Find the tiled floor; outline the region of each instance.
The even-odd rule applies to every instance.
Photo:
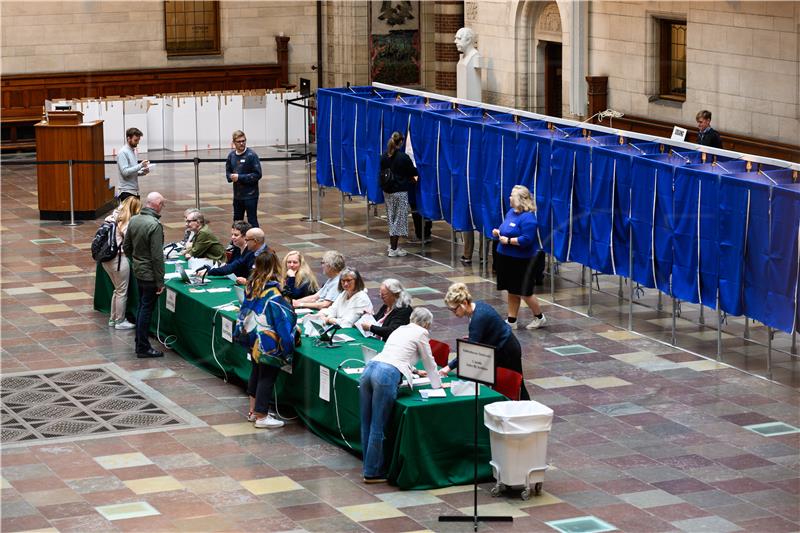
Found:
[[[97,224],[89,223],[73,228],[37,219],[35,168],[3,166],[0,196],[2,252],[2,374],[114,363],[202,421],[198,427],[18,447],[2,450],[2,531],[92,531],[471,531],[471,524],[437,522],[440,514],[471,513],[472,487],[406,492],[387,486],[361,484],[359,459],[318,439],[294,420],[278,431],[254,430],[243,418],[247,402],[242,389],[207,375],[169,351],[163,360],[137,360],[132,353],[132,332],[109,330],[106,317],[92,310],[94,266],[87,248]],[[672,317],[657,310],[657,293],[649,290],[637,297],[632,316],[637,333],[626,332],[628,303],[617,299],[617,278],[600,277],[601,291],[592,293],[592,317],[587,317],[588,293],[579,283],[580,267],[561,265],[553,305],[548,284],[543,289],[548,326],[540,331],[516,331],[524,347],[524,370],[532,397],[555,410],[543,494],[523,502],[513,490],[493,499],[486,483],[478,490],[479,513],[515,516],[513,524],[483,523],[480,530],[577,531],[616,529],[624,531],[797,531],[800,527],[800,435],[784,428],[772,437],[751,430],[776,421],[800,428],[800,374],[796,361],[776,352],[772,382],[669,345]],[[451,280],[463,280],[477,296],[504,310],[503,298],[481,274],[479,262],[450,270],[449,228],[437,222],[430,257],[385,258],[385,221],[371,218],[369,237],[364,237],[366,207],[361,199],[346,200],[344,231],[339,229],[340,193],[328,190],[321,207],[326,223],[300,221],[307,212],[303,163],[265,163],[260,218],[271,245],[281,251],[300,247],[315,258],[328,248],[341,249],[372,285],[389,275],[416,289],[414,299],[434,311],[434,337],[450,342],[466,332],[466,323],[447,312],[440,301]],[[164,214],[168,241],[180,237],[182,210],[195,204],[192,164],[162,165],[157,174],[142,180],[144,191],[156,188],[169,199]],[[200,175],[200,205],[207,209],[213,231],[224,236],[230,223],[229,190],[220,164],[202,164]],[[765,347],[743,340],[744,321],[729,319],[722,340],[722,360],[757,374],[765,372]],[[675,329],[679,346],[697,353],[716,355],[716,331],[699,327],[699,308],[684,305]],[[750,337],[766,345],[766,328],[748,325]],[[788,353],[791,339],[779,333],[774,346]],[[150,159],[187,157],[183,154],[151,154]],[[705,323],[716,323],[716,314],[705,309]],[[663,309],[672,309],[672,301],[663,298]]]

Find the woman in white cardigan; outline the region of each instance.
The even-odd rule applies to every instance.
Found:
[[[366,290],[364,282],[357,269],[346,268],[340,272],[339,281],[339,294],[334,302],[330,307],[319,313],[325,324],[337,324],[343,328],[350,328],[365,313],[373,313],[373,307]]]

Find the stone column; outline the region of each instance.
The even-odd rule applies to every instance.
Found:
[[[434,92],[455,96],[456,92],[456,68],[459,58],[459,54],[453,42],[455,34],[464,24],[464,13],[463,0],[437,0],[435,3],[434,20],[435,44],[435,83]]]
[[[369,70],[369,3],[364,0],[354,0],[352,1],[328,1],[324,3],[323,50],[326,59],[325,70],[325,86],[330,87],[344,87],[348,82],[352,85],[368,85],[370,81]]]

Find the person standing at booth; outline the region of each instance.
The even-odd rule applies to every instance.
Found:
[[[400,149],[404,142],[403,136],[398,132],[394,132],[388,141],[386,151],[380,158],[381,180],[381,187],[383,191],[386,205],[390,239],[389,247],[386,254],[390,257],[401,257],[407,255],[407,251],[398,246],[399,236],[408,236],[409,191],[418,179],[418,173],[416,168],[408,155]]]
[[[124,254],[131,259],[134,275],[136,279],[139,292],[139,304],[136,321],[135,351],[138,358],[147,358],[162,357],[164,353],[151,347],[148,337],[151,317],[159,295],[164,291],[164,280],[165,266],[163,252],[164,233],[160,219],[165,200],[159,192],[150,192],[147,197],[145,203],[139,214],[132,217],[128,225],[126,236],[123,242]]]
[[[721,138],[718,132],[710,126],[712,114],[709,110],[701,110],[696,114],[696,119],[698,130],[698,144],[717,148],[723,148]]]
[[[493,307],[482,301],[474,301],[465,283],[454,283],[449,287],[444,299],[444,303],[453,314],[460,318],[465,317],[469,318],[468,340],[473,342],[495,347],[495,358],[497,367],[512,370],[522,375],[521,347],[509,324],[503,320]],[[439,371],[440,375],[445,376],[458,365],[458,358],[456,357]],[[520,400],[526,400],[531,399],[522,380],[520,392]]]
[[[119,174],[119,181],[116,187],[117,191],[117,198],[120,203],[128,197],[133,196],[138,198],[140,194],[139,190],[138,177],[149,174],[149,160],[144,160],[138,163],[135,151],[143,134],[138,128],[133,127],[126,130],[126,144],[120,150],[117,156],[117,162]]]
[[[233,220],[243,220],[246,214],[247,220],[253,228],[259,227],[257,212],[259,193],[259,181],[263,175],[258,155],[246,146],[246,136],[241,130],[235,130],[232,135],[234,149],[229,154],[226,161],[226,177],[228,182],[233,184]]]
[[[545,325],[546,321],[538,301],[533,292],[536,276],[536,264],[537,248],[535,206],[529,190],[525,186],[515,185],[512,190],[509,199],[511,208],[507,213],[500,227],[492,230],[492,235],[498,242],[495,258],[495,266],[497,278],[497,290],[508,290],[508,322],[512,329],[517,329],[517,317],[522,299],[526,302],[534,314],[534,320],[527,325],[525,329],[536,329]]]

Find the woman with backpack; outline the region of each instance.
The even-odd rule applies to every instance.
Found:
[[[389,139],[386,152],[381,156],[380,165],[380,184],[383,191],[386,205],[389,228],[390,242],[387,252],[388,257],[401,257],[407,255],[407,251],[398,247],[399,237],[408,235],[409,191],[418,179],[418,173],[410,157],[400,149],[404,141],[403,136],[398,132],[394,132]]]
[[[234,334],[238,342],[249,349],[252,368],[246,391],[250,398],[250,411],[247,419],[253,422],[256,428],[280,428],[285,424],[278,416],[273,395],[274,385],[282,366],[290,364],[294,348],[296,316],[291,304],[283,296],[279,281],[282,277],[280,261],[273,252],[264,252],[256,258],[253,270],[247,281],[244,298],[236,324]]]
[[[135,328],[135,324],[126,320],[127,295],[130,275],[130,267],[129,262],[123,251],[122,243],[131,217],[139,213],[141,209],[141,202],[138,196],[128,196],[120,204],[104,221],[116,225],[116,238],[118,249],[118,255],[110,260],[100,263],[106,272],[114,285],[110,308],[110,315],[108,326],[118,330],[127,330]]]

